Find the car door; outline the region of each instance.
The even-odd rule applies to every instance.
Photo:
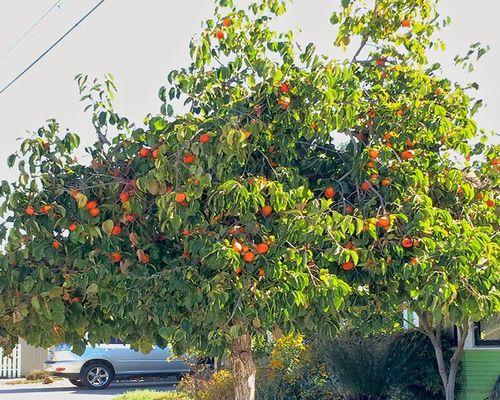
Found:
[[[130,345],[125,344],[116,339],[112,339],[111,343],[100,345],[104,357],[110,361],[114,365],[116,374],[119,375],[131,375],[144,374],[146,367],[146,354],[134,350],[130,348]]]
[[[146,355],[146,369],[148,373],[153,374],[175,374],[179,373],[188,372],[190,369],[188,364],[181,360],[172,358],[172,353],[169,347],[162,348],[156,345],[151,352]]]

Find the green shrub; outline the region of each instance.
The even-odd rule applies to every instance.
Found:
[[[197,374],[184,377],[178,385],[178,390],[183,393],[189,396],[194,400],[232,400],[234,397],[234,380],[231,372],[227,370],[221,370],[214,373],[209,377],[204,374]]]
[[[336,398],[330,390],[331,386],[322,364],[318,360],[315,349],[305,344],[302,335],[288,335],[277,340],[268,357],[259,360],[258,379],[257,385],[258,399],[263,400],[313,400],[332,399]]]
[[[124,393],[114,398],[114,400],[193,400],[185,394],[177,392],[160,392],[148,390],[138,390]]]
[[[355,332],[347,332],[332,340],[322,342],[319,346],[326,366],[326,370],[332,378],[344,398],[348,400],[360,400],[364,399],[377,400],[395,399],[400,400],[435,400],[443,398],[441,382],[437,369],[433,348],[427,337],[420,333],[411,331],[403,333],[388,335],[378,335],[364,336]],[[444,349],[448,354],[449,345]]]

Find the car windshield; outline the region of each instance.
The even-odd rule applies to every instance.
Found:
[[[55,346],[55,348],[56,351],[68,351],[72,350],[72,346],[68,344],[64,343],[62,343]]]

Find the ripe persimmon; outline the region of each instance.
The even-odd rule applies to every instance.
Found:
[[[115,225],[112,230],[111,233],[112,235],[116,236],[120,234],[122,230],[122,229],[119,225]]]
[[[402,247],[406,248],[410,248],[413,247],[413,240],[410,238],[406,237],[402,239],[401,243]]]
[[[283,82],[280,86],[280,89],[281,93],[285,94],[289,92],[289,87],[287,83]]]
[[[487,206],[490,207],[494,207],[495,203],[493,199],[488,199],[486,202]]]
[[[226,27],[230,27],[232,23],[230,19],[228,18],[224,18],[223,21],[222,20],[224,26]]]
[[[125,192],[121,192],[120,195],[120,201],[123,203],[127,202],[130,198],[130,197],[129,193]]]
[[[354,207],[351,205],[349,204],[345,206],[345,209],[346,213],[351,214],[354,212]]]
[[[152,151],[152,158],[154,159],[158,159],[159,155],[159,150],[160,149],[156,148]]]
[[[265,277],[266,275],[265,269],[263,268],[259,268],[258,272],[258,276],[261,277]]]
[[[375,166],[375,165],[374,161],[370,161],[367,163],[367,167],[370,168],[374,168]]]
[[[405,160],[410,160],[414,158],[414,155],[412,151],[410,150],[406,150],[402,152],[401,157]]]
[[[341,267],[343,270],[348,271],[349,271],[355,268],[353,261],[346,261],[348,262],[344,262]]]
[[[183,162],[187,164],[193,163],[194,162],[196,158],[193,154],[188,153],[183,156]]]
[[[35,208],[32,206],[27,206],[25,210],[25,213],[30,216],[34,215],[35,213]]]
[[[381,182],[381,185],[385,187],[389,186],[391,182],[392,181],[388,178],[384,178]]]
[[[186,199],[186,194],[184,193],[177,193],[175,197],[175,201],[178,203],[183,203]]]
[[[40,208],[40,212],[45,213],[47,213],[51,211],[52,210],[52,206],[47,204],[45,205],[44,205]]]
[[[114,252],[110,254],[110,259],[111,257],[112,262],[116,263],[121,261],[122,260],[122,256],[121,253],[117,252]]]
[[[86,203],[86,207],[89,211],[90,210],[97,208],[97,204],[98,205],[96,201],[92,200],[93,201],[89,201]]]
[[[255,258],[255,254],[251,252],[246,252],[243,257],[244,261],[248,263],[252,263],[253,262]]]
[[[150,260],[150,258],[148,254],[144,253],[141,257],[140,262],[144,264],[148,263]]]
[[[371,159],[377,159],[379,155],[379,151],[375,149],[371,149],[369,152],[369,155]]]
[[[329,187],[325,190],[324,194],[327,199],[331,199],[335,196],[336,192],[334,188],[333,187]]]
[[[500,163],[500,158],[495,158],[491,160],[491,165],[494,166],[498,166]]]
[[[267,217],[271,215],[273,211],[273,208],[271,206],[267,205],[266,205],[261,208],[261,214],[265,217]]]
[[[61,247],[61,243],[59,241],[55,240],[54,240],[52,244],[52,247],[56,249],[59,249]]]
[[[89,210],[89,214],[93,217],[97,217],[100,213],[100,209],[98,208],[94,208]]]
[[[366,181],[363,181],[361,185],[361,189],[364,191],[369,191],[367,190],[371,189],[372,185],[370,182],[365,180]]]
[[[200,136],[200,142],[203,144],[205,144],[209,142],[210,141],[210,137],[209,135],[205,133]]]
[[[401,21],[401,26],[407,28],[411,26],[411,20],[407,18]]]
[[[385,228],[386,227],[390,226],[391,222],[390,223],[390,218],[387,216],[383,216],[379,218],[376,223],[376,226]]]
[[[68,228],[68,230],[72,232],[76,230],[77,226],[75,223],[71,223]]]
[[[269,246],[265,243],[259,243],[256,248],[258,253],[261,254],[266,254],[269,250]]]
[[[224,34],[221,30],[217,30],[215,34],[215,36],[218,40],[222,40],[224,38]]]
[[[148,148],[145,147],[141,149],[139,153],[140,157],[144,158],[149,157],[149,156],[151,152],[152,151]]]

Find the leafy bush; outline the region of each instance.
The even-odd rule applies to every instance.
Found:
[[[227,370],[221,370],[212,374],[209,378],[204,374],[197,374],[184,377],[181,381],[178,386],[179,391],[189,396],[194,400],[232,400],[234,397],[234,381],[231,372]]]
[[[137,391],[133,391],[122,394],[114,398],[114,400],[193,400],[186,395],[182,393],[176,392],[160,392],[148,390],[141,390]]]
[[[418,332],[410,332],[388,335],[374,335],[365,337],[355,332],[347,332],[332,340],[324,342],[320,345],[327,371],[334,379],[344,398],[354,400],[421,399],[431,400],[444,398],[432,346],[427,337]],[[449,352],[449,343],[444,350]]]
[[[308,400],[335,399],[334,395],[329,389],[331,387],[324,369],[316,356],[315,349],[305,344],[302,335],[288,335],[277,340],[268,357],[260,360],[259,365],[257,390],[259,400]]]

